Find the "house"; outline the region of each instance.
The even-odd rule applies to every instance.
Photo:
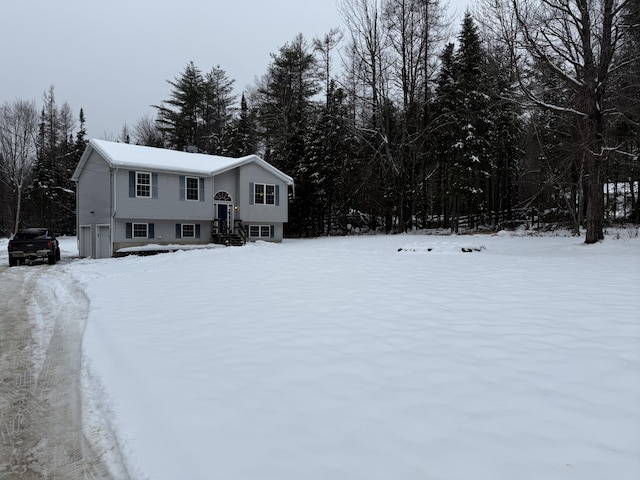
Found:
[[[141,247],[147,245],[205,244],[210,243],[238,244],[259,240],[278,242],[283,239],[283,225],[288,219],[288,187],[294,185],[293,179],[254,154],[240,159],[185,152],[91,139],[72,176],[77,185],[76,198],[78,245],[80,256],[98,258],[111,257],[128,247]]]

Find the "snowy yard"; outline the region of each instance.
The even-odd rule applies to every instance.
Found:
[[[86,419],[93,427],[111,431],[120,442],[128,475],[136,479],[276,479],[280,480],[373,479],[487,480],[510,479],[638,480],[640,469],[640,239],[626,234],[588,247],[575,237],[459,236],[386,236],[291,240],[278,245],[260,243],[238,248],[185,251],[148,257],[75,261],[57,266],[77,279],[91,302],[84,340]],[[67,240],[62,247],[71,254],[76,245]]]

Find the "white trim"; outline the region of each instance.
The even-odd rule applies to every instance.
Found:
[[[149,225],[148,223],[136,222],[131,222],[131,239],[148,239],[149,237]],[[135,229],[136,225],[144,225],[146,230],[145,231],[145,236],[136,236],[135,233]]]
[[[141,171],[135,170],[135,198],[152,198],[153,192],[153,176],[151,172],[145,171]],[[148,175],[149,182],[148,185],[149,190],[148,195],[138,195],[138,186],[147,186],[143,184],[139,184],[138,177],[140,175]]]
[[[267,225],[261,224],[259,225],[249,225],[249,238],[271,238],[271,231],[272,225]],[[258,235],[252,235],[252,229],[254,229],[257,228],[258,230]],[[266,229],[267,233],[266,235],[263,235],[263,229]]]
[[[184,178],[185,183],[184,187],[185,197],[185,201],[199,202],[200,200],[199,196],[200,194],[200,177],[195,176],[191,176],[185,175]],[[196,181],[196,197],[195,199],[191,198],[188,197],[189,188],[188,187],[188,180],[190,179],[195,179]]]
[[[194,222],[193,224],[189,223],[182,223],[181,226],[181,238],[191,238],[195,239],[196,237],[196,225]],[[189,236],[185,235],[185,226],[189,226],[193,227],[193,235]]]
[[[254,182],[254,193],[253,191],[254,203],[255,205],[276,206],[276,184],[258,182]],[[273,196],[272,194],[273,203],[267,203],[267,187],[273,187]],[[257,201],[258,197],[257,190],[256,190],[258,186],[263,186],[263,193],[262,202]]]
[[[224,190],[219,190],[221,191],[216,192],[214,196],[214,203],[233,203],[233,198],[228,192]],[[229,200],[225,199],[217,199],[216,197],[221,194],[226,194]]]

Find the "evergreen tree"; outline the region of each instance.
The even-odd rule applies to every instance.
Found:
[[[258,88],[256,103],[258,110],[258,119],[263,129],[263,134],[266,145],[266,156],[272,159],[275,164],[286,172],[288,167],[295,168],[295,164],[304,156],[304,134],[308,126],[314,107],[312,99],[319,90],[316,62],[301,34],[291,43],[284,44],[277,55],[272,54],[272,61]]]
[[[209,154],[223,154],[224,147],[227,142],[225,138],[232,116],[232,106],[236,100],[236,96],[232,94],[234,80],[229,79],[224,70],[217,66],[205,75],[203,87],[202,108],[203,115],[202,122],[203,123],[202,130],[202,150]]]
[[[225,138],[233,113],[231,108],[236,98],[232,93],[234,81],[228,78],[225,71],[217,66],[204,76],[200,70],[193,62],[189,62],[180,76],[168,83],[173,87],[169,99],[159,106],[154,106],[158,109],[157,128],[169,147],[178,150],[194,149],[201,152],[211,154],[222,154],[227,142]],[[158,136],[152,133],[147,126],[141,125],[141,136],[148,141],[155,143]]]
[[[468,227],[475,227],[476,215],[486,213],[485,183],[490,174],[488,156],[488,135],[489,101],[485,70],[485,55],[482,48],[478,31],[471,14],[467,12],[463,20],[461,31],[458,38],[459,45],[454,58],[454,68],[457,91],[461,101],[457,115],[457,123],[459,130],[459,141],[456,145],[457,157],[452,167],[456,170],[457,183],[454,188],[458,195],[468,219]],[[457,218],[463,212],[458,208],[456,212]]]
[[[313,119],[316,106],[312,98],[319,92],[319,85],[317,64],[302,35],[298,35],[291,44],[287,43],[280,50],[278,55],[272,55],[272,62],[258,87],[255,101],[258,111],[258,120],[262,130],[266,160],[292,176],[296,183],[296,197],[291,201],[290,220],[287,226],[288,230],[297,234],[308,234],[311,227],[306,221],[309,215],[307,196],[312,191],[311,178],[312,172],[307,167],[307,143],[309,129]]]
[[[311,127],[308,144],[307,167],[311,173],[309,180],[309,191],[306,197],[308,216],[315,232],[331,234],[341,228],[345,228],[346,224],[339,225],[339,218],[345,218],[348,213],[349,190],[353,184],[351,159],[353,150],[353,138],[348,127],[348,112],[345,102],[345,95],[342,89],[336,88],[335,81],[330,81],[326,97],[326,104],[322,108],[318,117]]]
[[[34,223],[48,226],[58,232],[73,232],[75,227],[75,199],[74,186],[70,179],[81,153],[76,151],[76,143],[73,138],[73,133],[75,122],[70,106],[66,102],[58,108],[55,98],[54,86],[49,89],[43,96],[44,106],[41,113],[37,151],[37,161],[34,173],[34,180],[29,193],[30,202],[33,209],[32,216],[29,220]]]
[[[487,83],[490,102],[488,113],[488,130],[487,134],[488,148],[487,152],[490,169],[490,174],[487,180],[486,197],[492,217],[492,225],[497,225],[504,221],[511,221],[513,217],[513,207],[517,203],[518,193],[516,188],[519,160],[521,156],[521,149],[522,127],[520,119],[520,110],[514,83],[510,75],[511,70],[508,57],[502,48],[494,48],[487,54]]]
[[[435,97],[433,109],[434,121],[432,140],[431,144],[438,162],[438,180],[437,184],[438,192],[436,196],[440,201],[438,212],[442,219],[441,226],[450,227],[457,232],[457,222],[458,216],[459,190],[458,186],[460,173],[458,168],[454,168],[457,160],[457,151],[461,143],[460,132],[461,128],[458,114],[461,108],[456,82],[454,60],[455,47],[453,43],[448,43],[440,56],[440,69],[436,81]],[[449,224],[453,215],[454,224]]]
[[[166,139],[170,148],[178,150],[185,150],[190,147],[195,147],[203,150],[205,146],[203,138],[203,100],[204,78],[199,68],[191,61],[186,66],[181,75],[172,81],[166,80],[173,87],[169,99],[159,106],[154,106],[158,111],[158,123],[160,131],[166,135]]]
[[[241,99],[240,110],[239,115],[230,121],[229,131],[223,153],[224,155],[234,157],[241,157],[257,153],[258,147],[256,116],[254,111],[248,107],[246,98],[243,92]]]

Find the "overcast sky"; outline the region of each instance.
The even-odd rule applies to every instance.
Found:
[[[116,138],[125,123],[132,127],[141,116],[156,114],[150,106],[168,98],[170,87],[166,81],[179,75],[190,60],[205,73],[218,64],[234,82],[237,94],[265,73],[270,62],[270,56],[301,32],[308,42],[335,27],[343,27],[335,0],[111,0],[107,1],[81,0],[2,0],[0,28],[0,103],[17,99],[35,100],[40,109],[43,93],[53,84],[58,105],[68,102],[77,118],[80,108],[84,108],[89,138]],[[469,0],[450,0],[451,9],[462,13]],[[459,19],[453,28],[456,34],[459,29]]]

